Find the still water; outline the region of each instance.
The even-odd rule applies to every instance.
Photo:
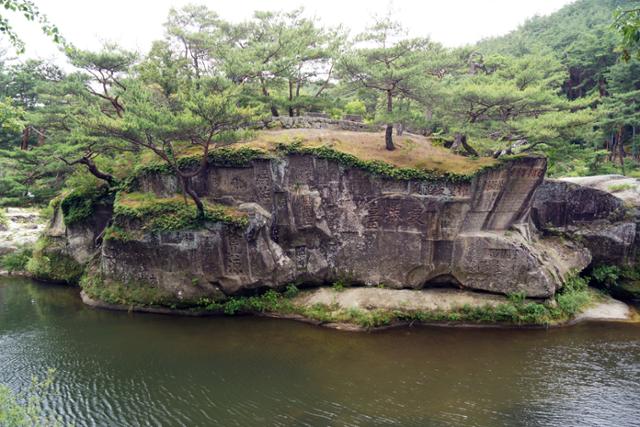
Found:
[[[374,333],[339,332],[290,321],[246,317],[228,318],[187,318],[95,310],[82,305],[76,289],[35,283],[29,280],[0,278],[0,381],[15,389],[28,386],[33,375],[42,375],[49,366],[57,370],[56,381],[44,404],[68,423],[83,426],[159,425],[174,426],[625,426],[640,425],[640,327],[634,325],[593,324],[553,330],[499,330],[428,328],[407,328]]]

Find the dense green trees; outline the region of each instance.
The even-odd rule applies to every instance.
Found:
[[[70,72],[42,61],[0,62],[0,192],[5,203],[44,202],[59,190],[70,173],[115,187],[131,168],[121,166],[150,156],[167,165],[202,212],[203,207],[192,187],[192,178],[207,172],[205,163],[184,165],[179,159],[185,153],[206,155],[223,141],[230,141],[238,128],[272,115],[297,116],[320,111],[339,119],[344,114],[357,114],[372,123],[385,124],[385,148],[394,149],[393,133],[406,130],[432,136],[434,141],[463,155],[496,156],[523,151],[542,152],[549,156],[552,174],[583,174],[618,170],[631,173],[640,157],[637,137],[640,106],[640,64],[633,54],[621,61],[620,45],[633,49],[634,4],[617,0],[580,0],[550,16],[533,18],[511,34],[459,49],[448,49],[427,39],[407,38],[400,24],[387,17],[379,18],[366,32],[349,40],[341,28],[325,28],[299,10],[288,12],[256,12],[249,21],[229,23],[207,7],[192,5],[170,11],[163,36],[144,56],[109,45],[97,53],[66,47]]]
[[[397,112],[397,106],[394,110],[394,101],[401,97],[407,99],[420,99],[427,54],[430,40],[417,38],[411,39],[403,38],[403,32],[400,24],[392,21],[389,16],[377,20],[374,25],[365,32],[359,35],[356,40],[361,43],[342,57],[340,63],[341,73],[347,84],[355,85],[370,90],[376,91],[381,96],[384,107],[379,119],[386,123],[385,140],[386,147],[389,151],[394,149],[392,136],[393,124],[398,118],[393,114]]]

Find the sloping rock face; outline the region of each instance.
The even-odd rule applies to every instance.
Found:
[[[592,255],[594,264],[625,264],[635,261],[638,227],[633,208],[625,205],[625,201],[605,191],[562,180],[547,180],[536,190],[532,210],[532,218],[536,226],[541,230],[553,233],[561,232],[568,235],[574,240],[578,240],[587,247]]]
[[[520,158],[478,175],[468,182],[393,180],[375,176],[363,170],[344,167],[337,162],[308,155],[291,155],[281,159],[253,160],[245,167],[216,167],[196,182],[197,191],[207,200],[234,206],[249,213],[250,224],[244,231],[225,224],[211,224],[203,230],[144,234],[140,239],[125,241],[108,239],[102,246],[101,272],[114,281],[148,283],[187,298],[216,294],[233,295],[254,289],[281,287],[289,283],[324,284],[339,280],[368,285],[384,284],[388,288],[426,288],[452,282],[460,287],[505,294],[522,291],[529,297],[550,297],[561,285],[563,277],[570,269],[583,269],[590,261],[588,253],[578,245],[551,239],[542,240],[532,233],[529,221],[532,196],[545,175],[546,161],[542,158]],[[176,180],[167,175],[148,175],[139,181],[140,190],[170,197],[179,189]]]
[[[577,184],[581,186],[595,189],[612,194],[626,202],[629,206],[640,207],[640,181],[636,178],[628,177],[621,175],[609,174],[611,175],[602,175],[582,177],[568,177],[558,179],[561,181]]]
[[[70,256],[78,263],[83,264],[87,262],[99,249],[104,230],[111,219],[113,212],[111,204],[100,204],[95,207],[92,216],[81,222],[67,227],[64,222],[64,218],[61,209],[56,209],[47,229],[43,235],[49,239],[51,243],[47,250],[52,251],[56,251],[64,255]]]

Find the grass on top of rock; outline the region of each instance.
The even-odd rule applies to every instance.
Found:
[[[616,184],[610,185],[608,187],[608,191],[613,192],[611,193],[621,192],[634,189],[636,186],[632,184],[628,183],[624,183],[620,184]]]
[[[115,222],[117,226],[124,220],[135,220],[141,222],[141,230],[154,232],[199,229],[207,222],[220,222],[243,228],[248,225],[248,218],[246,214],[231,207],[205,202],[205,217],[200,219],[194,202],[190,199],[178,195],[167,198],[161,198],[152,193],[131,192],[133,193],[119,192],[116,197],[114,206]]]
[[[374,162],[386,164],[393,168],[408,169],[425,172],[430,172],[437,175],[472,175],[486,167],[495,165],[497,161],[491,158],[482,157],[476,158],[458,155],[445,148],[434,145],[429,138],[420,135],[408,134],[395,137],[396,150],[390,151],[386,149],[384,143],[384,132],[359,132],[325,129],[284,129],[258,132],[254,139],[236,144],[241,147],[249,147],[270,152],[277,151],[280,145],[294,142],[298,142],[301,147],[310,151],[320,148],[328,148],[340,153],[350,155],[366,164]]]
[[[252,134],[243,141],[211,150],[208,156],[210,164],[218,166],[243,166],[256,159],[277,157],[286,154],[308,154],[338,162],[344,166],[362,169],[377,175],[400,179],[467,181],[482,170],[500,165],[502,161],[484,157],[477,158],[460,156],[444,148],[431,143],[431,139],[417,135],[406,135],[396,138],[396,150],[390,151],[384,148],[384,134],[377,132],[354,132],[324,129],[289,129],[262,131]],[[140,159],[140,165],[135,171],[130,181],[129,188],[135,188],[134,182],[138,176],[155,173],[171,174],[171,167],[150,157]],[[197,165],[201,157],[200,152],[189,146],[176,148],[179,166],[184,170]]]

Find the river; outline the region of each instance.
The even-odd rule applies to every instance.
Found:
[[[84,426],[164,425],[169,426],[624,426],[640,425],[640,326],[629,324],[592,324],[548,330],[463,329],[415,327],[368,333],[335,331],[292,321],[247,317],[189,318],[95,310],[82,305],[77,289],[0,277],[0,381],[16,390],[29,385],[32,375],[43,375],[48,367],[57,369],[55,382],[43,404],[66,423]]]

